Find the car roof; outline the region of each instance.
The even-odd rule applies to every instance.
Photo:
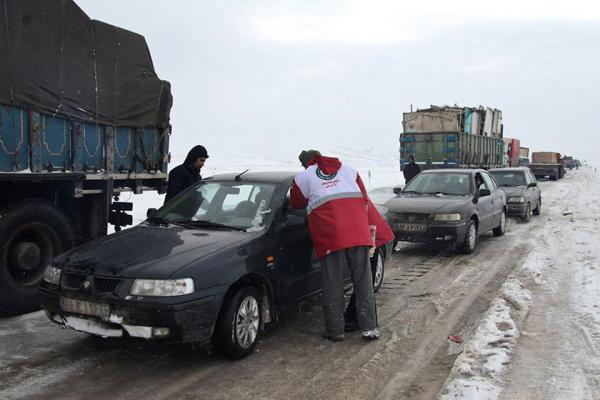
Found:
[[[467,174],[485,171],[486,170],[480,169],[470,169],[450,168],[446,168],[442,169],[429,169],[422,172],[423,173],[439,173],[437,172],[446,173],[462,173]]]
[[[219,174],[204,178],[205,181],[235,181],[236,176],[241,175],[239,182],[254,182],[278,184],[290,180],[301,171],[249,171],[242,174],[243,170],[242,168],[239,172]]]
[[[506,167],[504,168],[498,168],[492,169],[488,172],[500,171],[498,172],[524,172],[530,169],[527,167]]]

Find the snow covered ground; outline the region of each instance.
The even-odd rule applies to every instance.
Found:
[[[540,226],[532,226],[530,245],[533,249],[521,267],[506,282],[500,295],[492,304],[476,332],[466,343],[462,354],[458,357],[441,393],[441,399],[598,399],[600,386],[600,233],[598,229],[600,218],[600,175],[590,168],[569,172],[564,179],[556,183],[561,188],[545,195]]]

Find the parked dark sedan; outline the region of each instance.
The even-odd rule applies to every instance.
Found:
[[[523,167],[518,168],[502,168],[490,170],[490,174],[494,177],[499,186],[505,193],[507,198],[508,212],[508,216],[516,216],[522,219],[523,222],[530,222],[531,214],[540,215],[542,205],[541,192],[535,177],[529,168]]]
[[[504,235],[506,227],[506,202],[505,195],[488,172],[478,169],[446,169],[442,170],[426,170],[415,177],[403,190],[395,189],[397,196],[384,204],[389,209],[387,218],[398,241],[441,243],[453,243],[467,253],[471,253],[475,248],[480,234],[491,230],[497,236]]]
[[[321,270],[308,233],[306,210],[295,210],[288,207],[288,196],[294,173],[270,172],[220,175],[203,180],[152,213],[148,220],[133,228],[88,243],[58,257],[48,269],[40,289],[44,309],[52,321],[77,330],[101,336],[114,337],[128,336],[182,342],[214,343],[223,354],[232,358],[240,358],[252,352],[256,345],[258,336],[266,324],[277,320],[277,314],[286,306],[322,290]],[[377,249],[372,260],[374,283],[378,288],[383,278],[383,268],[392,246],[391,242]]]

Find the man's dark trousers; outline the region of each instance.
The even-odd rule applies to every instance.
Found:
[[[341,336],[344,332],[344,285],[343,280],[344,268],[349,267],[356,297],[356,306],[358,323],[361,331],[376,329],[376,313],[373,288],[372,275],[369,260],[367,246],[358,246],[329,253],[321,259],[321,263],[323,279],[323,287],[322,300],[327,332],[330,336]]]

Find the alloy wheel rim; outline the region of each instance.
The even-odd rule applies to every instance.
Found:
[[[471,225],[469,228],[469,246],[472,250],[475,246],[476,236],[476,230],[475,225]]]
[[[377,261],[375,274],[374,287],[378,287],[381,282],[383,274],[383,261],[381,255],[377,255]]]
[[[259,308],[258,303],[255,298],[247,295],[241,303],[236,314],[235,330],[239,345],[246,349],[252,346],[256,339],[258,333],[259,323]]]

